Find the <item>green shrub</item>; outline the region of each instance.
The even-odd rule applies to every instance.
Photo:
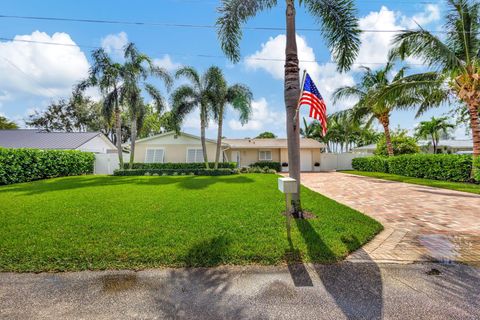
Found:
[[[130,170],[126,169],[122,170],[115,170],[114,173],[115,176],[142,176],[146,175],[159,176],[172,176],[187,175],[210,176],[215,176],[230,175],[238,173],[236,169],[231,169],[223,168],[221,169],[134,169]]]
[[[8,184],[24,182],[55,177],[79,175],[93,173],[95,157],[93,153],[70,150],[66,151],[54,150],[24,149],[20,149],[0,148],[0,184]]]
[[[393,132],[391,135],[391,139],[394,155],[413,154],[420,152],[420,148],[418,147],[417,142],[414,138],[407,136],[407,134],[404,130],[399,132]],[[383,135],[378,142],[375,152],[375,155],[382,156],[386,156],[388,155],[385,136]]]
[[[276,172],[280,172],[281,170],[281,164],[280,162],[268,161],[260,161],[250,165],[251,168],[256,167],[264,168],[267,167],[270,169],[274,169]]]
[[[377,172],[388,172],[388,167],[387,158],[385,157],[373,156],[375,157],[370,157],[354,158],[352,161],[352,167],[356,170],[360,171]]]
[[[355,170],[375,172],[381,172],[419,178],[459,182],[466,182],[471,181],[472,161],[472,157],[468,155],[436,154],[414,154],[410,155],[403,155],[391,157],[375,157],[356,158],[352,160],[352,166]]]
[[[476,157],[473,164],[474,169],[473,173],[475,181],[479,183],[480,183],[480,157]]]
[[[205,163],[133,163],[133,169],[187,169],[191,170],[196,169],[205,169]],[[218,168],[233,169],[237,167],[237,162],[218,162]],[[124,163],[124,169],[129,169],[129,163]],[[210,162],[209,165],[210,168],[214,168],[214,163]]]

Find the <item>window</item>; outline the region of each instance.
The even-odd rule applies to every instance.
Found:
[[[193,163],[204,162],[203,151],[202,149],[187,149],[187,163]]]
[[[145,162],[148,163],[163,163],[164,161],[164,150],[162,149],[147,149],[146,151]]]
[[[259,151],[259,160],[262,161],[271,161],[272,159],[272,152],[270,151]]]

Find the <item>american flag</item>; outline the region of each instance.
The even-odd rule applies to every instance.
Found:
[[[327,118],[326,105],[321,95],[316,86],[311,78],[307,72],[301,96],[299,102],[298,108],[303,105],[310,105],[310,112],[309,116],[315,119],[319,120],[322,126],[322,135],[325,136],[327,132]]]

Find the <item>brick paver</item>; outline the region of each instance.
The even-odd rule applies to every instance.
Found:
[[[326,196],[360,211],[374,218],[383,224],[386,229],[360,250],[352,254],[348,260],[369,260],[395,262],[432,261],[441,261],[445,262],[458,261],[480,265],[480,196],[473,194],[423,186],[334,172],[326,173],[302,173],[302,183],[309,188]]]

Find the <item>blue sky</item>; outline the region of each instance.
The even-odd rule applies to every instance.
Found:
[[[251,121],[242,127],[236,118],[236,114],[230,110],[226,118],[224,132],[227,137],[251,137],[262,131],[272,131],[281,136],[285,135],[285,120],[283,98],[283,62],[265,61],[257,58],[283,58],[284,34],[281,30],[245,30],[241,46],[243,59],[240,63],[234,65],[224,58],[217,40],[215,29],[205,28],[154,26],[139,26],[124,24],[107,24],[0,18],[0,37],[70,44],[70,47],[1,40],[0,45],[0,113],[21,123],[34,110],[41,110],[52,100],[68,96],[72,85],[84,77],[88,69],[91,47],[103,46],[115,56],[127,41],[131,41],[161,65],[172,70],[181,65],[191,65],[202,71],[214,64],[222,67],[230,84],[239,82],[250,86],[254,94],[254,113]],[[216,9],[219,1],[209,0],[103,1],[19,1],[3,2],[0,15],[12,15],[111,20],[203,25],[213,25],[217,16]],[[334,107],[329,100],[330,94],[336,87],[353,84],[358,75],[357,69],[360,64],[367,63],[369,67],[375,68],[385,61],[389,42],[393,33],[367,33],[362,36],[364,41],[357,62],[352,71],[346,74],[339,74],[331,62],[329,53],[320,34],[313,31],[298,31],[300,60],[318,62],[302,64],[313,76],[326,100],[330,112],[348,107],[349,101]],[[411,0],[388,1],[372,0],[357,1],[361,28],[372,30],[395,30],[414,27],[417,22],[431,31],[441,28],[444,7],[442,2],[419,2]],[[395,112],[392,117],[392,127],[411,129],[422,119],[444,114],[450,109],[444,106],[428,113],[419,119],[414,119],[414,111]],[[247,24],[252,27],[285,27],[283,0],[277,9],[261,13]],[[318,25],[300,6],[297,10],[297,28],[313,28]],[[187,132],[198,134],[198,114],[192,114],[185,122],[183,128]],[[413,61],[412,72],[419,70],[418,61]],[[215,127],[212,123],[208,135],[214,137]],[[464,133],[464,129],[457,129],[456,136],[460,138]]]

